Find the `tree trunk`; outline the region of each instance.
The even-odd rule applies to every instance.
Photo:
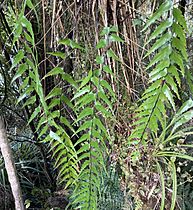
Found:
[[[6,131],[3,118],[0,115],[0,146],[1,150],[4,160],[7,173],[13,195],[15,202],[15,210],[25,210],[23,202],[21,190],[19,181],[17,175],[15,165],[14,163],[12,151],[7,138]]]

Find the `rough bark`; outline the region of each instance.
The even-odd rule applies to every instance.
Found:
[[[0,115],[0,144],[1,152],[3,156],[8,177],[13,195],[15,202],[15,210],[25,210],[23,202],[21,190],[19,181],[17,175],[16,169],[14,164],[12,151],[7,138],[6,131],[3,118]]]

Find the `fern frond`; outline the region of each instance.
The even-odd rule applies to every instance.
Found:
[[[79,129],[75,132],[80,135],[80,137],[75,145],[79,145],[80,148],[77,152],[78,157],[78,161],[80,165],[80,173],[76,182],[76,187],[71,198],[73,200],[72,202],[73,208],[80,208],[84,210],[90,210],[97,209],[98,202],[97,199],[99,192],[100,194],[101,178],[102,171],[105,171],[104,157],[106,153],[106,141],[110,141],[109,135],[103,122],[103,118],[112,117],[113,109],[112,111],[113,100],[115,99],[115,95],[109,83],[105,80],[101,76],[107,72],[110,73],[109,67],[105,66],[104,63],[105,57],[109,56],[108,51],[101,56],[96,59],[97,63],[98,64],[103,66],[100,69],[90,70],[87,76],[81,81],[80,86],[72,99],[76,102],[75,103],[77,118],[75,122],[79,124]],[[98,50],[108,44],[108,41],[101,40],[97,46]],[[111,50],[110,56],[116,57]],[[119,37],[117,36],[113,36],[113,41]]]
[[[19,44],[27,50],[19,50],[15,56],[12,68],[18,68],[18,70],[14,77],[12,83],[19,78],[21,78],[21,89],[20,87],[21,95],[17,102],[19,103],[25,100],[24,107],[26,106],[35,107],[33,110],[30,118],[28,121],[28,125],[33,121],[37,123],[36,131],[38,135],[39,141],[49,143],[54,157],[56,160],[55,167],[58,167],[60,172],[58,176],[61,182],[65,181],[67,186],[71,185],[77,177],[78,172],[77,157],[75,149],[73,144],[69,136],[65,130],[66,127],[73,131],[73,128],[68,120],[64,116],[60,116],[61,114],[59,108],[63,102],[72,109],[73,106],[66,96],[63,95],[61,88],[55,87],[51,90],[47,96],[44,95],[44,91],[42,85],[42,81],[46,78],[51,77],[56,75],[60,75],[63,81],[68,82],[74,86],[76,86],[76,82],[72,79],[70,75],[66,74],[63,69],[59,67],[55,67],[50,71],[41,79],[40,78],[38,66],[38,61],[36,57],[37,53],[35,49],[34,36],[33,29],[31,24],[24,15],[25,5],[24,5],[20,14],[19,15],[14,31],[15,36],[14,37],[13,44],[16,42],[20,42],[19,38],[22,34],[26,38],[25,42]],[[36,101],[37,107],[34,106]],[[31,1],[27,1],[28,3]]]
[[[185,37],[186,23],[182,15],[180,10],[174,7],[172,1],[165,1],[149,20],[146,25],[144,29],[145,30],[151,25],[155,23],[159,18],[165,19],[155,30],[151,35],[147,43],[149,43],[155,40],[155,42],[151,48],[150,48],[145,57],[152,55],[154,55],[146,69],[149,71],[149,79],[150,85],[144,93],[141,100],[142,102],[139,108],[138,108],[136,117],[138,118],[135,124],[136,127],[130,137],[130,139],[136,138],[140,139],[144,142],[147,138],[149,134],[148,130],[152,131],[152,134],[157,135],[159,124],[164,125],[164,120],[162,119],[166,117],[166,106],[171,106],[175,112],[176,108],[174,97],[180,98],[178,90],[181,84],[180,76],[184,76],[184,61],[187,61],[186,42]],[[170,17],[167,19],[165,18]]]

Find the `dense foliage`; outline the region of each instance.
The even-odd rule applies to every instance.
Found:
[[[193,116],[192,83],[190,42],[192,33],[188,26],[192,24],[189,12],[191,8],[191,1],[182,1],[178,2],[171,0],[150,2],[146,1],[85,1],[45,1],[26,0],[22,1],[3,1],[0,8],[1,23],[0,28],[1,37],[0,42],[0,85],[1,99],[0,114],[4,116],[7,123],[7,133],[14,155],[14,159],[20,181],[26,208],[49,209],[81,209],[85,210],[102,209],[132,209],[139,210],[158,209],[162,210],[167,209],[191,209],[193,205],[192,195],[193,191],[192,180],[192,137],[193,131],[192,120]],[[11,190],[7,179],[7,175],[3,159],[0,155],[0,198],[0,204],[4,209],[11,208],[12,201]]]

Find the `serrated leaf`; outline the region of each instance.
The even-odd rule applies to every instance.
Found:
[[[193,78],[192,73],[188,67],[186,70],[186,71],[185,75],[187,83],[188,83],[189,88],[191,95],[193,92]]]
[[[23,82],[21,86],[19,88],[20,91],[25,89],[26,87],[29,83],[29,77],[26,77]]]
[[[166,111],[164,103],[161,99],[161,93],[160,95],[160,100],[158,100],[157,105],[158,110],[159,109],[163,116],[164,115],[165,116],[166,115]]]
[[[155,133],[157,133],[158,129],[158,125],[156,115],[155,117],[155,113],[153,113],[150,118],[149,121],[149,126],[148,126],[151,130],[152,131]]]
[[[100,34],[100,36],[108,35],[110,31],[110,27],[104,27]]]
[[[109,136],[107,132],[105,127],[99,118],[95,118],[94,117],[93,122],[95,125],[96,126],[104,133],[107,138],[109,138]]]
[[[113,25],[115,26],[110,27],[110,32],[118,32],[118,26],[117,26]]]
[[[160,62],[149,74],[150,78],[154,76],[156,74],[162,73],[161,72],[162,70],[168,67],[169,67],[170,63],[170,60],[168,59],[164,59],[166,60],[160,61]]]
[[[26,0],[26,4],[30,9],[34,9],[34,6],[32,2],[30,1],[32,0]]]
[[[59,106],[61,104],[60,101],[61,103],[60,98],[55,98],[53,99],[52,99],[48,106],[48,110],[50,110],[50,111],[54,108],[52,107]]]
[[[177,22],[186,30],[187,30],[187,27],[186,22],[183,15],[182,14],[181,10],[177,8],[174,8],[173,11],[173,15]]]
[[[71,131],[75,132],[73,127],[72,127],[70,123],[65,117],[61,116],[60,119],[61,123],[62,123],[67,126],[67,127],[71,129]]]
[[[186,37],[184,32],[181,26],[178,24],[174,22],[172,26],[173,32],[179,37],[183,44],[183,46],[186,46]]]
[[[179,92],[178,94],[178,89],[176,84],[172,77],[169,75],[167,75],[166,80],[166,81],[171,88],[177,96],[178,98],[179,99],[180,99]]]
[[[145,30],[152,24],[157,20],[165,13],[171,8],[172,4],[172,2],[167,0],[168,1],[166,1],[163,3],[161,5],[158,9],[150,18],[147,22],[143,30],[141,31],[143,32]]]
[[[32,37],[28,34],[29,33],[24,32],[24,35],[26,39],[29,43],[32,43],[33,41]],[[31,49],[26,45],[25,44],[25,48],[29,49],[28,50],[28,52],[33,53]]]
[[[84,154],[90,149],[90,145],[86,142],[86,144],[85,142],[77,152],[77,154],[79,154],[84,153]],[[82,171],[84,167],[87,167],[87,164],[85,164],[86,160],[81,167],[81,169]],[[89,161],[88,162],[89,164]]]
[[[31,0],[26,0],[26,4],[30,9],[34,11],[36,18],[36,19],[38,23],[37,26],[38,24],[38,30],[39,28],[39,17],[37,13],[36,9]]]
[[[24,91],[23,95],[22,93],[17,100],[17,101],[16,105],[20,103],[21,101],[27,97],[27,95]]]
[[[68,38],[62,40],[61,41],[60,39],[59,44],[62,44],[67,46],[70,46],[70,41],[72,41]]]
[[[34,64],[31,60],[27,58],[26,61],[26,62],[29,66],[30,68],[31,66],[31,70],[32,68],[35,73],[36,68]]]
[[[95,76],[91,78],[91,82],[98,88],[99,84],[99,78]]]
[[[151,91],[146,93],[141,99],[138,100],[141,101],[142,101],[152,96],[153,96],[157,95],[159,91],[161,86],[157,88],[159,88],[159,90],[154,89],[154,90]]]
[[[32,80],[37,82],[36,77],[33,71],[29,71],[29,75]],[[34,87],[35,89],[35,86]]]
[[[79,99],[75,105],[76,106],[80,105],[79,106],[78,108],[82,108],[84,106],[88,105],[90,103],[95,101],[96,95],[92,93],[88,93],[90,94],[87,94],[80,99]]]
[[[53,119],[61,117],[60,116],[60,110],[57,110],[53,111],[50,115],[52,118]],[[54,99],[53,101],[55,101]]]
[[[52,131],[50,131],[50,134],[49,134],[51,138],[59,142],[64,143],[60,140],[62,139],[58,136],[58,134]]]
[[[181,86],[181,82],[179,74],[177,68],[173,65],[172,65],[168,68],[168,72],[171,74],[173,75],[171,76],[174,76],[177,82],[179,87]]]
[[[181,57],[177,52],[173,51],[171,55],[171,57],[170,57],[173,62],[174,63],[178,65],[180,67],[182,76],[184,77],[185,71],[183,61]]]
[[[158,106],[158,102],[157,105],[157,106],[154,110],[154,114],[158,122],[159,121],[161,124],[163,129],[164,127],[164,113],[161,112]]]
[[[148,69],[153,66],[153,65],[166,59],[169,59],[169,55],[171,54],[172,50],[171,46],[169,45],[167,46],[162,49],[160,49],[160,51],[155,55],[146,68],[147,69]]]
[[[77,142],[74,144],[74,148],[75,147],[79,144],[90,138],[90,134],[88,133],[84,134],[77,140],[79,141],[75,141]]]
[[[21,23],[23,27],[25,27],[30,34],[32,39],[31,45],[32,43],[33,47],[35,43],[34,40],[34,35],[32,27],[32,25],[24,15],[21,19]]]
[[[165,30],[171,26],[173,22],[171,18],[167,20],[159,24],[159,25],[151,35],[148,40],[146,44],[146,45],[152,40],[158,37],[158,35],[162,34]]]
[[[155,74],[150,78],[150,82],[153,82],[161,78],[166,76],[167,74],[167,70],[165,67],[165,69],[161,71],[156,74]]]
[[[165,83],[163,87],[163,92],[166,97],[172,106],[172,107],[174,110],[175,112],[175,105],[173,97],[173,94],[172,94],[170,89]]]
[[[112,115],[104,106],[103,107],[101,103],[97,102],[95,105],[96,110],[100,112],[105,116],[108,117],[112,116]]]
[[[61,44],[72,47],[72,49],[77,49],[84,50],[84,48],[74,41],[68,38],[62,40],[61,41],[60,39],[59,44]]]
[[[74,107],[70,100],[64,95],[62,95],[60,99],[61,99],[61,102],[64,102],[69,108],[73,109]]]
[[[149,49],[147,54],[144,56],[146,57],[148,56],[156,50],[163,46],[169,41],[171,40],[172,36],[171,32],[169,32],[167,33],[162,36],[160,36],[162,37],[158,39],[153,46]]]
[[[149,93],[158,88],[159,88],[162,82],[162,80],[160,79],[158,80],[153,83],[152,84],[152,85],[147,88],[143,94],[143,96],[147,94],[148,93]]]
[[[108,108],[112,110],[112,104],[111,103],[105,94],[105,92],[104,94],[101,90],[100,92],[99,90],[98,95],[108,106]]]
[[[175,37],[172,39],[172,46],[179,50],[186,61],[188,60],[188,54],[187,54],[185,46],[184,46],[182,41],[179,39]]]
[[[72,48],[73,49],[79,49],[83,51],[86,50],[84,48],[74,41],[72,39],[70,45]]]
[[[13,46],[14,44],[14,43],[18,41],[18,39],[21,35],[23,29],[21,23],[20,22],[16,22],[15,24],[14,31]]]
[[[157,100],[158,94],[159,93],[158,91],[156,95],[152,95],[151,97],[147,98],[141,106],[143,106],[144,110],[149,110],[147,109],[151,110],[152,108],[152,106],[153,108]]]
[[[176,130],[177,128],[191,120],[193,117],[193,110],[189,110],[191,111],[188,111],[182,114],[183,115],[179,117],[179,119],[175,124],[172,130],[172,132]]]
[[[93,72],[93,76],[96,77],[100,77],[101,73],[101,69],[95,69]]]

